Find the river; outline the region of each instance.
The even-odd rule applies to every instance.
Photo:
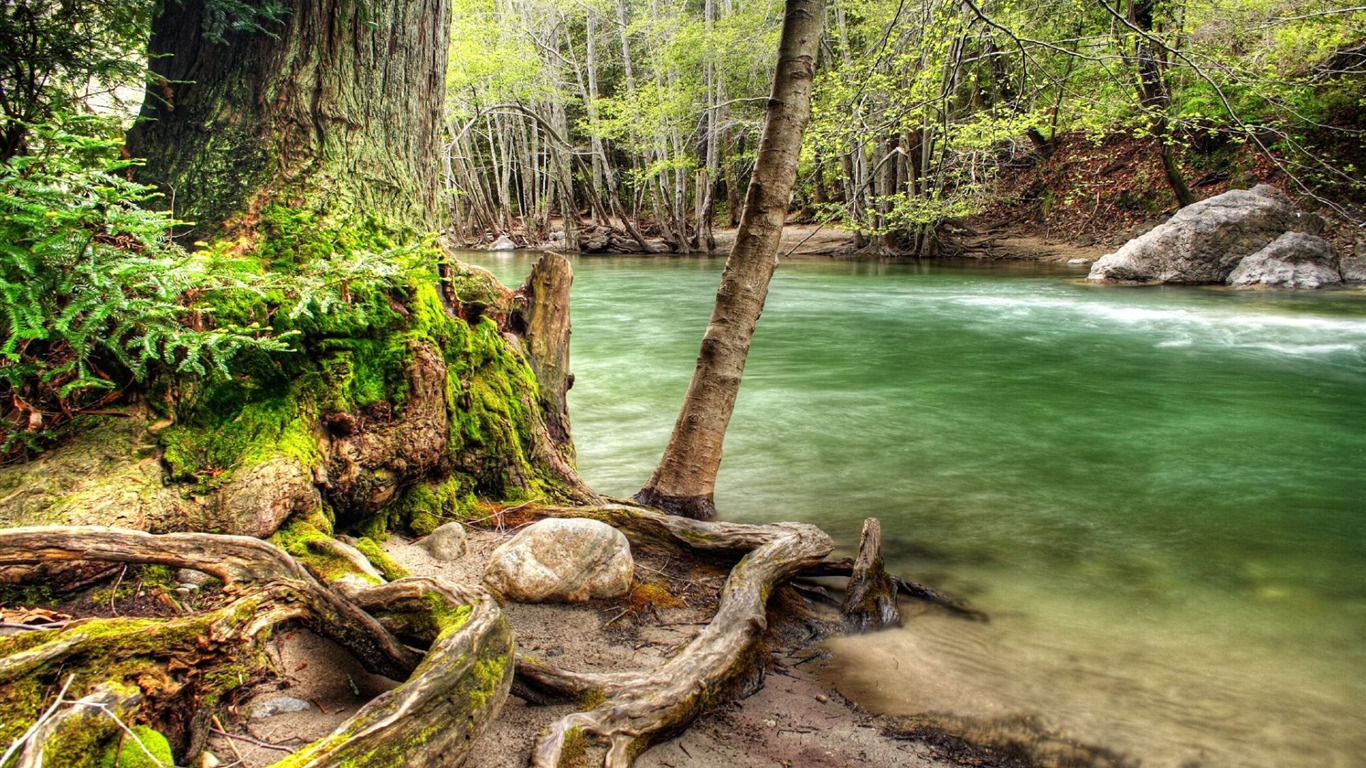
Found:
[[[983,719],[1028,715],[1069,738],[1106,748],[1144,766],[1342,767],[1366,763],[1366,292],[1274,293],[1192,288],[1120,288],[1086,285],[1081,270],[1036,266],[858,264],[802,260],[783,264],[773,282],[727,438],[715,501],[725,518],[740,521],[804,520],[819,524],[850,549],[865,516],[881,517],[889,568],[968,599],[993,617],[985,625],[927,612],[897,631],[834,641],[840,690],[872,711],[899,714],[942,712]],[[602,493],[625,496],[639,489],[661,453],[686,388],[723,264],[721,259],[580,257],[574,260],[571,414],[582,476]],[[527,274],[533,255],[468,254],[514,286]]]

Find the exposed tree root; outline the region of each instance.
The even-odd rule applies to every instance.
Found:
[[[467,591],[437,579],[413,577],[351,593],[357,604],[382,615],[382,620],[404,635],[419,637],[434,632],[434,642],[409,681],[371,701],[330,735],[277,764],[276,768],[317,768],[359,765],[377,768],[389,766],[455,766],[463,762],[473,744],[501,708],[512,682],[513,637],[502,612],[486,591]]]
[[[940,606],[966,619],[978,621],[989,621],[988,615],[958,598],[946,595],[932,588],[914,581],[891,574],[890,579],[896,587],[897,593]],[[849,577],[853,575],[855,568],[855,561],[849,557],[836,560],[824,561],[803,571],[802,577],[819,577],[834,576]]]
[[[841,615],[845,631],[858,633],[899,626],[902,621],[896,599],[896,585],[885,569],[880,551],[881,543],[881,527],[878,518],[867,518],[863,526],[858,553],[853,565],[841,610]]]
[[[224,591],[236,600],[212,613],[218,617],[210,623],[216,643],[225,644],[254,638],[267,628],[289,619],[299,619],[312,629],[346,647],[369,671],[402,680],[419,664],[421,656],[400,643],[371,616],[315,581],[296,561],[270,543],[248,537],[190,533],[156,535],[130,530],[90,526],[86,527],[37,527],[0,530],[0,566],[75,560],[157,564],[203,571],[224,581]]]
[[[196,706],[217,668],[254,652],[264,631],[284,621],[296,619],[343,645],[372,672],[409,681],[369,703],[336,732],[286,760],[284,766],[457,766],[506,698],[512,675],[512,636],[498,605],[483,590],[467,591],[435,579],[411,578],[365,589],[343,580],[335,591],[313,579],[297,562],[269,543],[250,538],[195,534],[154,535],[121,529],[52,527],[0,530],[0,566],[75,560],[159,564],[199,570],[222,579],[229,602],[216,610],[169,620],[116,619],[75,622],[62,628],[25,634],[24,647],[0,659],[0,687],[21,681],[49,677],[63,667],[81,669],[78,691],[105,682],[144,689],[152,706],[142,712],[159,723]],[[40,754],[61,731],[53,727],[30,736],[24,750]],[[179,742],[195,749],[203,742],[187,723],[171,729]],[[432,646],[424,657],[403,644],[381,622],[381,618],[402,635]]]
[[[806,524],[784,523],[761,526],[702,522],[623,505],[608,505],[590,508],[553,510],[553,515],[604,518],[636,541],[671,542],[691,550],[732,553],[747,552],[733,568],[723,588],[715,617],[696,638],[661,666],[652,670],[597,675],[566,672],[528,661],[519,665],[524,688],[539,698],[563,697],[601,701],[592,710],[571,714],[551,725],[534,748],[532,764],[540,768],[554,768],[567,764],[585,749],[607,747],[601,762],[610,768],[625,768],[645,748],[682,730],[699,716],[752,684],[763,669],[759,654],[767,620],[766,604],[774,588],[824,558],[833,548],[833,542],[822,530]]]

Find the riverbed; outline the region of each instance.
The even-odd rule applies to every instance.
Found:
[[[942,713],[987,719],[1029,716],[1071,739],[1103,747],[1145,766],[1366,766],[1366,457],[1366,293],[1352,290],[1312,293],[1250,293],[1211,288],[1110,288],[1084,284],[1084,270],[1052,266],[926,265],[792,261],[780,267],[755,339],[727,442],[715,500],[724,518],[742,521],[804,520],[820,524],[849,549],[865,516],[882,518],[888,567],[970,600],[993,617],[984,625],[929,612],[896,631],[835,642],[838,687],[869,710],[893,714]],[[723,263],[719,258],[577,257],[574,262],[571,416],[582,476],[600,492],[625,497],[641,487],[663,448],[688,381]],[[467,254],[513,286],[521,281],[535,254]]]

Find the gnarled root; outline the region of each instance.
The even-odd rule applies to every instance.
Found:
[[[503,705],[513,679],[513,636],[496,602],[485,591],[467,591],[438,579],[412,577],[350,593],[357,604],[382,615],[381,620],[402,634],[418,637],[435,632],[434,643],[409,681],[371,701],[332,734],[277,764],[276,768],[318,768],[353,765],[381,768],[388,766],[456,766],[463,762],[471,747]]]
[[[867,518],[863,526],[858,553],[855,559],[841,610],[842,621],[846,632],[857,633],[900,626],[901,619],[896,600],[896,584],[885,569],[880,551],[881,543],[881,527],[878,518]]]
[[[0,659],[0,686],[53,677],[61,667],[80,669],[73,691],[87,690],[106,679],[150,689],[140,714],[158,722],[182,717],[205,691],[212,670],[253,653],[265,629],[294,618],[348,648],[370,671],[409,681],[371,702],[334,733],[281,763],[286,766],[392,765],[453,766],[462,762],[470,746],[500,709],[512,681],[512,635],[497,604],[484,591],[466,591],[437,579],[409,578],[365,589],[342,583],[333,588],[320,584],[289,556],[267,542],[249,538],[200,534],[153,535],[124,529],[48,527],[0,530],[0,566],[75,560],[159,564],[196,569],[220,578],[231,601],[215,610],[169,620],[105,619],[75,622],[64,627],[25,634],[22,647]],[[425,657],[402,644],[384,625],[431,648]],[[175,741],[198,748],[188,723],[171,729]],[[46,749],[46,739],[36,733],[26,742],[26,751]]]
[[[715,617],[690,644],[654,670],[597,675],[572,674],[530,662],[519,663],[524,685],[546,698],[552,691],[578,698],[606,698],[591,711],[574,713],[554,723],[536,745],[531,763],[541,768],[557,768],[593,738],[607,743],[603,764],[611,768],[625,768],[645,748],[682,730],[700,715],[751,685],[763,668],[758,656],[767,621],[766,604],[773,588],[824,558],[834,548],[830,537],[812,525],[786,523],[761,526],[700,522],[624,505],[609,505],[600,507],[552,510],[556,516],[588,516],[607,520],[635,540],[671,541],[688,549],[732,553],[749,550],[733,568],[723,588]]]

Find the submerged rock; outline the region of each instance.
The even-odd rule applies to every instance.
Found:
[[[1259,252],[1285,233],[1314,231],[1322,227],[1320,219],[1296,212],[1287,196],[1269,185],[1259,185],[1250,190],[1233,190],[1183,208],[1165,223],[1130,241],[1115,252],[1101,257],[1092,267],[1088,279],[1098,282],[1208,284],[1225,282],[1243,259]]]
[[[1242,260],[1227,279],[1229,285],[1242,288],[1251,287],[1316,288],[1342,282],[1331,246],[1321,238],[1301,232],[1287,232],[1260,250]]]
[[[433,558],[440,561],[449,562],[458,560],[465,555],[467,548],[467,536],[463,525],[457,522],[451,522],[440,526],[422,540],[421,544]]]
[[[484,576],[485,583],[508,599],[520,602],[577,602],[597,598],[621,597],[629,591],[633,575],[634,565],[628,541],[618,530],[598,521],[585,519],[548,519],[537,522],[497,548],[490,557]]]

